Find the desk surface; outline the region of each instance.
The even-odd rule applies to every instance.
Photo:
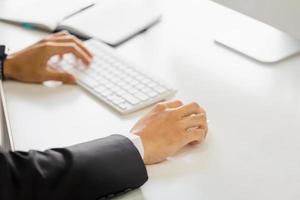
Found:
[[[203,0],[165,0],[158,3],[164,12],[163,23],[118,48],[119,52],[145,69],[165,80],[178,89],[177,98],[182,99],[186,102],[197,101],[206,108],[210,122],[209,136],[204,144],[196,147],[188,147],[164,163],[147,167],[150,179],[141,189],[132,192],[119,199],[181,199],[197,200],[201,199],[214,200],[242,200],[265,199],[280,200],[284,199],[295,200],[300,199],[300,157],[300,126],[300,55],[273,65],[261,64],[213,43],[214,33],[233,24],[238,26],[239,16],[213,3]],[[21,150],[34,149],[44,149],[49,147],[64,146],[115,133],[126,133],[134,123],[146,110],[124,117],[112,112],[103,104],[76,86],[65,86],[54,89],[36,85],[6,82],[5,88],[9,112],[16,148]],[[28,31],[0,22],[0,37],[2,42],[17,50],[39,39],[46,34],[35,31]]]

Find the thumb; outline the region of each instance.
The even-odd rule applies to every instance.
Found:
[[[73,75],[66,72],[58,71],[46,70],[48,71],[46,71],[44,76],[46,80],[49,80],[60,81],[64,83],[70,84],[74,84],[76,83],[76,79]]]

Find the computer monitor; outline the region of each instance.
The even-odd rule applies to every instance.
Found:
[[[300,16],[300,0],[213,0],[213,1],[221,4],[231,9],[235,10],[252,18],[244,21],[245,23],[238,24],[239,27],[235,27],[234,30],[230,30],[222,32],[216,36],[216,41],[255,59],[264,62],[276,62],[296,54],[300,52],[300,28],[299,24]]]

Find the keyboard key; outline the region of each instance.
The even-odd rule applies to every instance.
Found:
[[[167,89],[163,87],[159,86],[158,86],[154,88],[154,90],[161,94],[167,91]]]
[[[138,88],[137,89],[141,90],[146,87],[144,84],[140,83],[134,87]]]
[[[97,74],[97,76],[93,77],[95,81],[99,82],[100,84],[104,78],[105,79],[101,74]]]
[[[118,95],[121,96],[122,96],[127,93],[125,90],[121,89],[117,91],[114,92]]]
[[[110,86],[110,90],[114,92],[120,91],[122,89],[118,86],[114,85],[111,87]]]
[[[103,77],[103,78],[99,80],[99,83],[102,85],[106,85],[110,83],[107,79]]]
[[[150,91],[152,92],[147,93],[147,95],[153,98],[154,97],[158,95],[158,93],[154,91]]]
[[[120,81],[116,82],[117,85],[121,87],[125,86],[126,84],[126,82],[120,79]]]
[[[82,65],[74,65],[76,66],[75,69],[79,71],[83,71],[87,69],[89,67]]]
[[[136,75],[135,78],[136,80],[140,81],[144,79],[144,76],[140,75]]]
[[[114,84],[112,82],[108,82],[108,83],[104,85],[108,88],[110,88],[114,87]]]
[[[137,105],[135,104],[139,103],[139,99],[138,99],[132,95],[128,93],[126,94],[124,94],[123,97],[125,99],[130,103],[133,105]]]
[[[128,90],[132,88],[132,86],[128,84],[126,86],[125,84],[122,88],[126,90]]]
[[[112,90],[111,92],[108,88],[107,90],[105,90],[99,93],[103,96],[106,97],[107,97],[112,94]]]
[[[93,79],[85,76],[81,76],[79,80],[86,85],[92,88],[98,85],[99,83]]]
[[[128,83],[132,82],[133,80],[134,82],[134,79],[130,77],[127,77],[123,80],[126,81]]]
[[[99,87],[95,87],[94,89],[97,93],[101,93],[107,90],[107,88],[103,86],[97,86]]]
[[[144,87],[143,89],[142,87],[142,92],[146,94],[150,93],[148,92],[153,92],[151,91],[153,90],[148,87]]]
[[[123,102],[119,104],[118,103],[118,107],[122,109],[123,110],[128,109],[132,107],[132,105],[127,102]]]
[[[134,94],[138,92],[138,90],[136,88],[132,88],[128,90],[129,93]]]
[[[139,82],[137,80],[133,80],[127,83],[129,83],[129,84],[133,85],[137,85]]]
[[[150,81],[151,83],[151,80],[147,78],[144,79],[140,81],[143,82],[141,83],[148,84]]]
[[[96,80],[101,76],[97,73],[92,73],[88,75],[93,79]]]
[[[113,94],[109,96],[108,95],[107,99],[113,102],[113,103],[118,105],[119,104],[125,101],[123,98],[114,94]]]
[[[152,81],[148,83],[147,82],[147,86],[151,87],[152,88],[153,88],[158,85],[157,84],[157,83]]]
[[[147,100],[148,98],[148,96],[147,96],[141,92],[137,92],[139,93],[136,93],[133,95],[143,101]]]
[[[118,83],[122,81],[121,79],[115,76],[111,79],[112,82],[117,84]]]
[[[60,60],[59,66],[60,64],[60,68],[67,71],[74,68],[74,65],[70,64],[70,63],[63,60],[61,62]]]

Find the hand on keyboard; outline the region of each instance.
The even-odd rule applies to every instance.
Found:
[[[4,71],[4,76],[7,78],[25,82],[37,83],[41,83],[45,81],[51,80],[60,81],[66,83],[74,83],[75,79],[73,75],[65,72],[59,71],[50,66],[48,62],[50,58],[54,55],[63,55],[67,53],[73,53],[77,58],[82,60],[86,65],[90,64],[92,56],[90,52],[87,49],[78,39],[71,35],[66,32],[61,32],[54,34],[50,35],[37,43],[19,52],[12,54],[8,56],[5,62]]]

